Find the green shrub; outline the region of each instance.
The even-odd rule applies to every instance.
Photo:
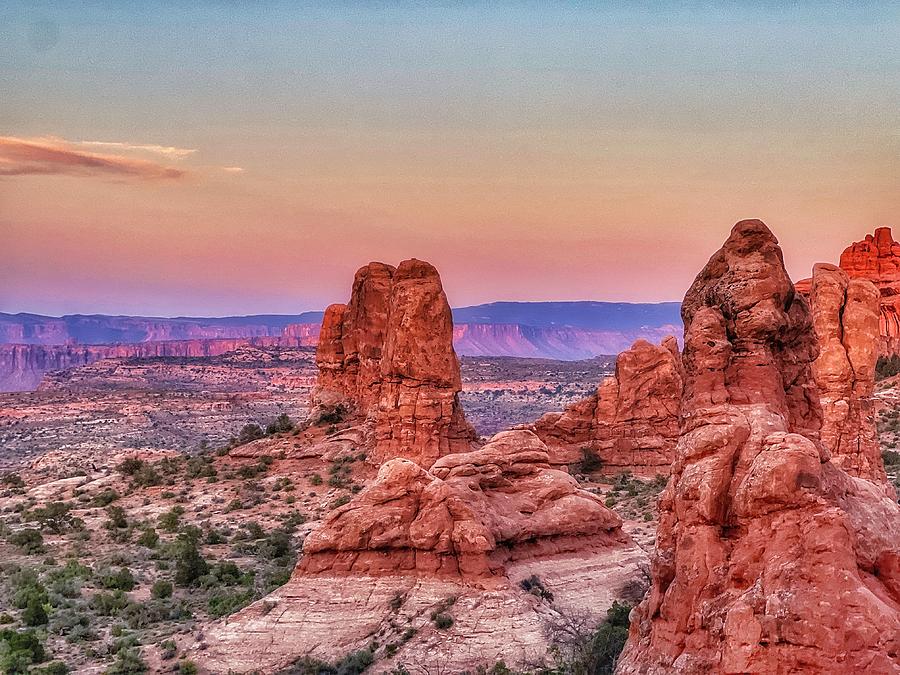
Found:
[[[577,467],[578,473],[592,473],[598,471],[603,468],[603,463],[596,451],[588,447],[583,447],[581,450],[582,458]]]
[[[144,461],[136,457],[130,457],[125,459],[114,468],[120,473],[127,476],[132,476],[146,465]]]
[[[25,553],[29,555],[37,555],[45,552],[43,536],[39,530],[30,528],[26,528],[13,533],[7,538],[10,543],[18,547]]]
[[[128,599],[122,590],[116,590],[111,593],[103,592],[96,593],[89,599],[89,607],[101,616],[116,616],[128,605]]]
[[[896,466],[900,465],[900,452],[895,451],[891,450],[884,450],[882,453],[883,461],[886,466]]]
[[[60,534],[70,529],[83,526],[83,521],[72,516],[70,512],[73,507],[71,503],[57,501],[48,504],[42,508],[32,510],[30,514],[30,520],[37,520],[40,524],[42,529],[56,534]]]
[[[237,444],[241,445],[263,438],[265,434],[262,428],[258,424],[250,423],[244,426],[240,431],[237,440]]]
[[[209,598],[207,604],[207,608],[210,615],[215,618],[219,618],[233,613],[241,609],[250,603],[253,599],[253,591],[248,589],[243,591],[233,592],[214,592]]]
[[[96,507],[105,507],[109,505],[120,498],[120,495],[114,490],[108,488],[97,494],[92,500],[91,504]]]
[[[30,671],[31,675],[67,675],[70,671],[67,665],[61,661],[54,661],[43,666],[36,668],[34,668]]]
[[[44,662],[47,658],[43,643],[37,633],[33,630],[17,631],[6,629],[0,631],[0,671],[8,675],[17,675],[27,673],[31,665]]]
[[[184,509],[180,506],[176,505],[170,510],[165,512],[158,517],[158,525],[164,532],[171,533],[175,533],[178,529],[180,525],[180,517],[184,514]]]
[[[124,509],[119,506],[111,505],[106,507],[106,511],[108,518],[108,520],[105,524],[106,529],[112,530],[117,529],[123,529],[129,527]]]
[[[198,550],[196,540],[188,536],[179,535],[176,547],[175,566],[175,583],[181,586],[190,586],[198,579],[209,572],[209,566]]]
[[[198,668],[191,660],[186,660],[179,663],[179,675],[196,675],[198,672]]]
[[[115,571],[111,570],[106,570],[99,574],[99,581],[103,588],[113,590],[131,591],[135,587],[136,582],[130,569],[126,567],[122,567]]]
[[[439,629],[447,629],[451,627],[454,622],[453,618],[449,614],[443,613],[437,613],[433,618],[434,625]]]
[[[287,414],[282,413],[273,421],[266,426],[266,435],[272,435],[278,433],[287,432],[291,431],[295,426]]]
[[[147,527],[142,532],[137,541],[139,545],[152,549],[156,547],[159,541],[159,536],[155,529],[151,527]]]
[[[143,660],[139,650],[135,648],[119,649],[116,661],[105,671],[106,675],[133,675],[147,672],[147,665]]]
[[[162,599],[171,597],[173,592],[173,586],[171,582],[163,580],[158,580],[153,585],[151,589],[151,597],[158,599]]]
[[[2,478],[0,478],[0,483],[14,489],[22,489],[25,487],[25,483],[19,474],[12,472],[8,472],[3,474]]]
[[[617,660],[627,640],[631,607],[614,601],[612,607],[608,610],[606,619],[596,632],[591,643],[590,663],[588,672],[600,675],[605,675],[614,673]]]
[[[48,615],[44,605],[39,595],[33,593],[28,599],[25,607],[22,612],[21,619],[24,625],[31,627],[44,625],[48,623]]]

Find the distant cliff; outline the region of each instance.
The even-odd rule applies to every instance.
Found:
[[[317,326],[321,323],[322,312],[308,312],[300,315],[259,315],[213,318],[182,317],[170,318],[129,316],[87,315],[71,315],[56,317],[20,313],[16,314],[0,313],[0,343],[59,345],[71,343],[83,345],[124,344],[158,341],[260,337],[279,337],[292,326],[310,324]]]
[[[185,317],[167,318],[130,316],[78,315],[51,317],[32,314],[0,314],[0,391],[28,391],[36,388],[45,372],[75,367],[110,357],[215,356],[255,341],[284,341],[285,345],[311,345],[316,343],[323,313],[309,312],[298,315],[264,315],[212,318]],[[616,354],[629,348],[636,339],[642,338],[657,343],[668,335],[681,336],[680,303],[533,302],[498,302],[453,310],[455,348],[459,354],[469,356],[501,356],[576,360]]]
[[[109,345],[56,345],[0,344],[0,392],[31,391],[37,388],[44,374],[50,371],[62,370],[90,364],[105,358],[202,357],[216,356],[233,351],[242,346],[280,346],[289,347],[315,345],[319,332],[315,327],[310,329],[311,335],[300,337],[273,337],[164,341]]]

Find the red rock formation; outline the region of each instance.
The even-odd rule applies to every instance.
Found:
[[[810,293],[813,321],[820,348],[820,355],[813,364],[813,374],[820,394],[824,415],[821,437],[823,445],[830,451],[832,462],[851,475],[874,481],[888,487],[875,425],[874,383],[879,315],[879,293],[870,281],[859,279],[850,280],[845,272],[833,265],[819,264],[814,267]]]
[[[348,305],[332,305],[325,313],[317,355],[320,377],[314,399],[317,403],[331,405],[342,400],[362,415],[369,417],[374,427],[375,441],[370,457],[379,464],[389,459],[405,457],[427,469],[438,457],[454,452],[467,451],[474,438],[474,432],[466,422],[458,398],[461,385],[458,362],[452,346],[452,315],[437,272],[430,264],[409,259],[396,268],[380,263],[371,263],[357,271]]]
[[[617,356],[615,375],[603,381],[593,395],[570,406],[563,413],[548,413],[534,424],[534,431],[550,448],[551,461],[555,464],[570,464],[582,459],[582,448],[589,448],[597,454],[605,466],[645,473],[667,473],[674,458],[674,450],[679,434],[679,417],[682,382],[680,355],[675,337],[667,337],[659,347],[639,339],[631,348]]]
[[[900,649],[900,507],[870,482],[849,476],[829,461],[818,440],[823,418],[811,369],[818,350],[807,302],[796,294],[786,272],[778,242],[761,221],[738,222],[722,249],[711,258],[686,295],[682,310],[685,323],[683,425],[672,476],[660,502],[660,523],[650,593],[632,615],[631,633],[617,670],[621,673],[690,673],[897,672]]]
[[[875,284],[880,294],[880,309],[879,332],[881,336],[880,350],[882,354],[900,354],[900,243],[895,242],[889,227],[876,228],[874,235],[867,235],[864,240],[852,244],[841,253],[839,266],[853,279],[868,280]],[[795,285],[798,291],[808,297],[812,284],[812,279],[804,279]]]
[[[550,468],[546,446],[529,431],[512,431],[499,434],[480,450],[443,457],[428,471],[406,459],[393,459],[383,464],[375,481],[348,504],[332,512],[321,526],[307,537],[297,574],[340,573],[377,575],[402,573],[480,581],[503,576],[505,563],[514,559],[627,543],[619,518],[604,506],[599,497],[581,490],[569,474]]]

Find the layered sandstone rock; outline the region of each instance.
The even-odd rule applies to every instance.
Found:
[[[382,465],[376,480],[351,502],[335,511],[307,538],[297,574],[342,573],[379,575],[402,573],[480,581],[503,577],[508,560],[626,544],[619,518],[594,495],[580,489],[572,476],[550,467],[546,446],[530,431],[510,431],[499,434],[477,451],[444,456],[428,471],[406,459],[394,459]]]
[[[900,353],[900,243],[894,241],[890,227],[876,228],[874,235],[867,235],[863,240],[852,244],[844,250],[840,257],[839,265],[851,279],[867,280],[875,284],[880,296],[880,315],[879,319],[880,349],[881,354]],[[807,296],[810,291],[813,279],[806,279],[797,283],[797,290]]]
[[[396,268],[380,263],[371,263],[357,271],[349,304],[329,306],[324,316],[317,353],[320,376],[313,400],[321,406],[343,403],[368,419],[374,429],[375,440],[370,457],[379,464],[391,458],[406,457],[427,468],[443,455],[468,450],[475,433],[466,422],[458,397],[461,386],[458,361],[452,345],[452,315],[437,272],[433,266],[419,260],[407,260]]]
[[[617,670],[622,673],[682,673],[897,672],[900,649],[900,507],[871,482],[851,477],[831,462],[819,441],[823,417],[811,368],[819,352],[807,303],[797,295],[786,272],[778,242],[761,221],[738,222],[722,249],[711,258],[686,295],[682,310],[685,323],[683,426],[671,479],[660,501],[660,523],[650,593],[633,613],[630,636]]]
[[[820,354],[813,364],[813,373],[820,395],[824,416],[821,437],[823,445],[831,452],[831,461],[849,474],[888,486],[875,426],[874,382],[879,324],[879,297],[877,289],[870,281],[859,279],[850,280],[845,272],[834,265],[818,264],[814,269],[810,292],[813,321],[820,348]]]
[[[605,466],[645,473],[667,473],[674,457],[674,450],[679,434],[679,416],[682,384],[681,359],[675,337],[667,337],[659,347],[641,339],[617,357],[615,375],[603,381],[594,394],[570,406],[563,413],[548,413],[534,424],[534,431],[550,448],[552,462],[556,464],[569,464],[581,459],[583,448],[595,452]]]

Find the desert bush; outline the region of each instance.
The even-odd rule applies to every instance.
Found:
[[[133,675],[147,672],[148,668],[137,648],[127,648],[118,651],[116,661],[105,671],[106,675]]]
[[[222,591],[215,592],[208,597],[207,607],[209,614],[216,619],[230,614],[241,609],[250,603],[253,599],[253,590],[246,590],[234,592]]]
[[[46,652],[43,643],[38,634],[33,630],[16,631],[9,629],[0,630],[0,671],[9,675],[17,675],[27,673],[32,665],[41,663],[46,660]]]
[[[250,423],[242,427],[237,438],[237,445],[242,445],[262,438],[266,435],[259,424]]]
[[[144,461],[136,457],[128,457],[118,464],[115,468],[116,471],[127,476],[132,476],[146,465]]]
[[[137,541],[139,545],[152,549],[156,547],[159,541],[159,536],[155,529],[151,527],[147,527],[142,532]]]
[[[180,586],[190,586],[198,579],[209,572],[209,567],[207,563],[199,552],[196,539],[180,534],[176,544],[175,565],[175,583]]]
[[[577,466],[577,471],[580,473],[591,473],[602,469],[603,463],[596,451],[588,447],[583,447],[581,450],[582,458],[580,462]]]
[[[96,574],[99,582],[103,588],[110,590],[132,591],[135,586],[136,582],[130,569],[126,567],[121,567],[117,570],[106,569]]]
[[[880,356],[876,362],[875,377],[876,381],[897,375],[900,371],[900,356],[894,354],[890,356]]]
[[[178,668],[179,675],[195,675],[199,672],[195,663],[189,660],[185,660],[180,662]]]
[[[25,553],[29,555],[37,555],[45,552],[43,536],[39,530],[31,528],[26,528],[13,533],[6,539],[12,544],[18,547]]]
[[[99,615],[104,616],[116,616],[128,605],[128,599],[122,590],[116,590],[110,593],[106,592],[100,592],[93,595],[88,602],[90,608]]]
[[[287,414],[283,413],[267,425],[266,430],[266,435],[272,435],[277,433],[290,432],[294,427],[294,425],[290,418]]]
[[[171,597],[173,592],[173,586],[171,582],[163,580],[158,580],[151,586],[151,596],[156,599],[163,599]]]
[[[527,592],[540,598],[545,599],[550,602],[552,602],[554,598],[553,594],[545,586],[541,580],[537,575],[533,575],[523,580],[520,583],[521,588]]]
[[[883,461],[886,466],[896,466],[900,465],[900,452],[895,451],[891,450],[886,450],[882,452]]]
[[[106,511],[108,518],[107,522],[105,524],[106,529],[112,530],[128,528],[128,524],[125,511],[122,507],[114,505],[106,506]]]
[[[25,483],[19,474],[12,472],[6,472],[0,478],[0,483],[8,487],[16,489],[22,489],[25,487]]]
[[[184,512],[184,509],[180,506],[176,505],[170,510],[165,512],[158,517],[158,526],[165,532],[170,533],[174,533],[179,530],[181,516]]]
[[[109,505],[120,498],[120,496],[117,491],[108,488],[97,494],[91,501],[91,504],[96,507],[105,507]]]
[[[70,503],[56,501],[48,504],[41,508],[35,509],[30,512],[28,516],[28,520],[35,520],[39,522],[42,529],[55,534],[60,534],[70,529],[79,529],[84,526],[80,518],[75,518],[70,512],[74,506]]]

